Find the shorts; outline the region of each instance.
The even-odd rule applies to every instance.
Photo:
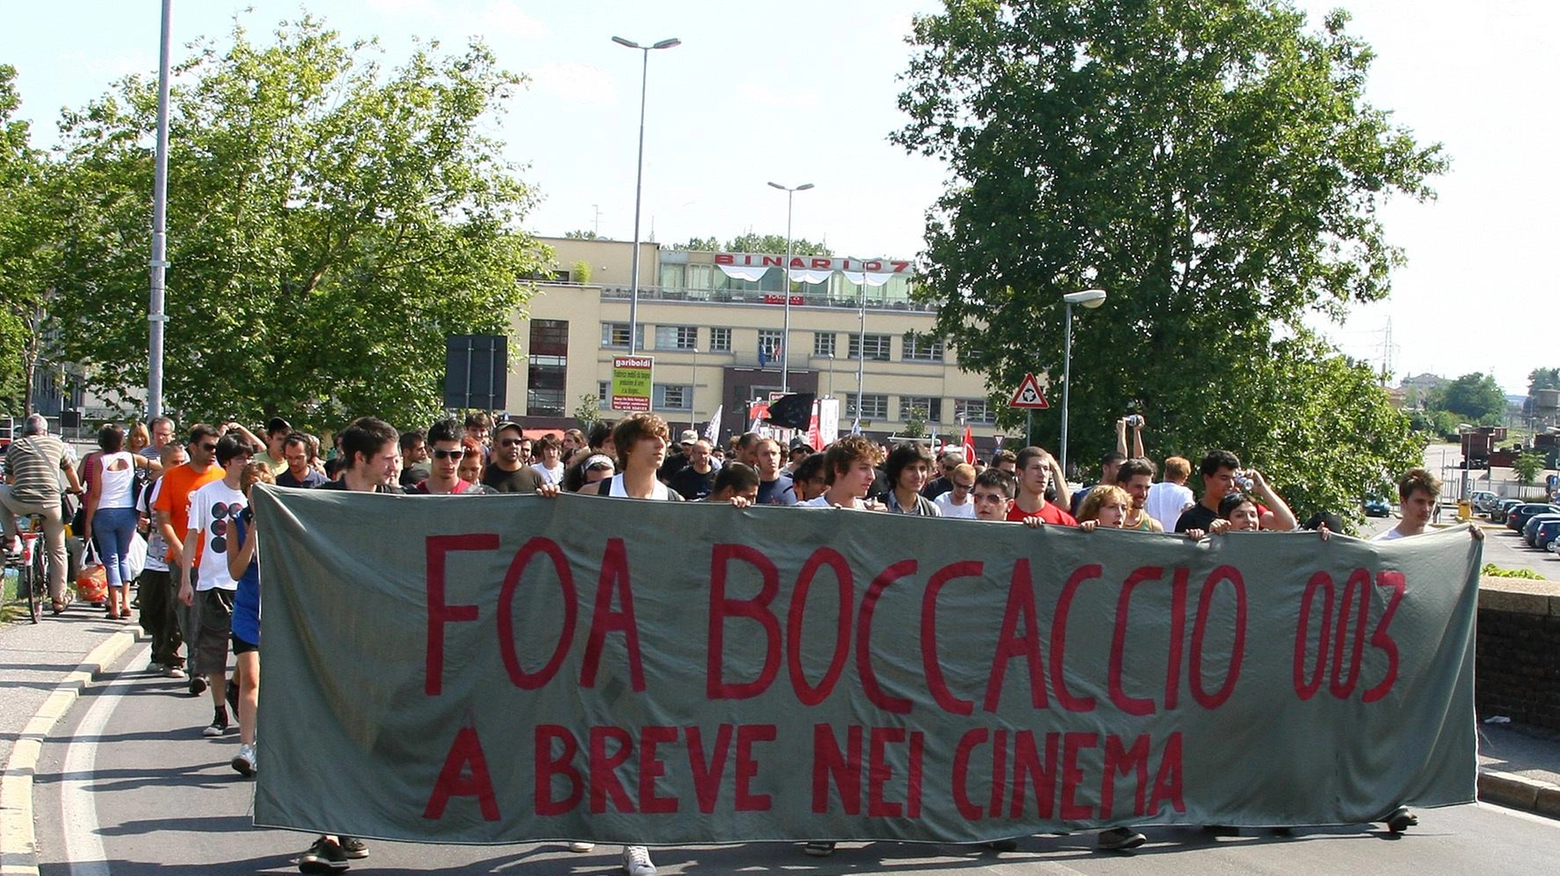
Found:
[[[228,658],[228,646],[231,633],[231,620],[234,591],[216,587],[195,593],[195,624],[197,638],[194,649],[196,665],[203,674],[210,675],[225,672]]]
[[[232,653],[236,656],[251,652],[257,652],[260,646],[256,643],[251,643],[241,638],[236,633],[231,636]]]

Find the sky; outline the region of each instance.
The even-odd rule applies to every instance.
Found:
[[[404,60],[419,37],[456,52],[474,35],[486,40],[505,68],[531,78],[492,130],[544,198],[527,223],[529,230],[549,237],[586,229],[615,239],[632,240],[636,147],[643,54],[611,43],[614,34],[645,45],[675,36],[683,45],[649,53],[641,236],[666,243],[755,232],[785,234],[788,197],[765,183],[816,186],[794,196],[793,236],[826,242],[839,256],[912,258],[923,249],[924,214],[946,180],[943,165],[888,143],[887,136],[906,121],[895,105],[910,50],[904,42],[913,15],[937,10],[933,0],[718,0],[557,2],[550,0],[173,0],[172,29],[176,61],[198,37],[223,42],[237,19],[257,41],[305,9],[350,38],[378,37],[386,65]],[[1405,250],[1407,265],[1394,273],[1390,300],[1356,308],[1342,326],[1313,320],[1346,354],[1390,367],[1395,376],[1489,372],[1508,393],[1525,394],[1530,370],[1560,364],[1540,326],[1552,320],[1542,290],[1556,225],[1550,210],[1560,195],[1560,165],[1551,156],[1557,126],[1551,89],[1560,78],[1560,4],[1549,0],[1296,0],[1316,24],[1326,10],[1342,6],[1355,16],[1348,30],[1371,44],[1377,55],[1366,94],[1423,142],[1441,142],[1453,162],[1430,204],[1396,198],[1380,211],[1389,241]],[[1,0],[0,62],[17,66],[23,116],[34,123],[34,145],[51,145],[60,108],[80,108],[128,72],[156,73],[161,0]]]

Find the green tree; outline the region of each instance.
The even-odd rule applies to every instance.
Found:
[[[1512,464],[1513,472],[1522,488],[1522,493],[1526,493],[1526,488],[1536,480],[1539,474],[1545,470],[1546,458],[1544,454],[1532,451],[1519,454]]]
[[[1427,407],[1448,412],[1471,424],[1480,425],[1498,424],[1502,420],[1507,405],[1504,393],[1491,375],[1480,373],[1470,373],[1459,377],[1434,390],[1427,400]]]
[[[691,251],[783,254],[787,253],[787,238],[782,234],[759,235],[752,231],[731,239],[723,244],[715,237],[700,238],[696,236],[683,244],[671,245],[670,249]],[[790,241],[794,255],[832,256],[832,252],[826,244],[813,242],[802,238],[796,238]]]
[[[1533,396],[1538,391],[1544,389],[1560,389],[1560,368],[1534,368],[1529,375],[1529,385],[1528,396]]]
[[[1401,255],[1385,239],[1377,208],[1390,194],[1429,198],[1426,179],[1446,168],[1438,146],[1423,147],[1363,98],[1372,51],[1345,31],[1347,13],[1330,14],[1319,33],[1306,30],[1304,16],[1283,0],[1168,0],[1154,3],[1111,0],[945,0],[943,12],[915,18],[902,108],[910,118],[891,138],[909,150],[947,161],[951,183],[928,213],[922,297],[939,305],[937,329],[958,347],[961,366],[984,373],[992,385],[1010,391],[1028,371],[1046,371],[1059,384],[1064,344],[1062,295],[1094,286],[1109,291],[1103,308],[1075,313],[1070,436],[1075,458],[1113,447],[1112,423],[1126,410],[1142,410],[1155,425],[1150,446],[1195,457],[1211,447],[1229,447],[1269,472],[1300,509],[1353,507],[1361,487],[1412,461],[1406,418],[1392,410],[1372,376],[1307,335],[1302,319],[1310,311],[1340,316],[1351,302],[1379,300]],[[1046,414],[1035,422],[1040,441],[1055,446],[1058,418]],[[1317,400],[1355,400],[1359,405],[1320,411]]]
[[[588,428],[596,422],[602,419],[600,409],[600,397],[594,393],[588,393],[581,396],[580,404],[576,408],[574,412],[575,419],[580,422],[583,427]]]
[[[278,412],[315,427],[369,412],[403,424],[428,422],[438,411],[446,334],[504,333],[533,288],[523,279],[550,263],[550,253],[517,228],[535,198],[484,131],[520,79],[500,69],[480,43],[440,58],[426,45],[396,69],[382,69],[372,43],[345,44],[315,18],[279,27],[272,45],[257,45],[237,26],[226,51],[204,48],[181,64],[170,108],[171,133],[165,393],[169,407],[191,417],[262,417]],[[132,75],[86,108],[63,114],[64,284],[53,314],[66,355],[88,367],[89,382],[100,391],[126,392],[146,381],[146,318],[147,193],[151,191],[155,82]]]
[[[0,65],[0,351],[0,409],[14,416],[32,412],[31,388],[34,372],[47,356],[48,346],[44,323],[51,290],[51,271],[59,253],[50,244],[50,216],[46,174],[48,169],[42,155],[31,147],[29,124],[14,117],[22,102],[15,88],[16,69],[9,65]]]
[[[565,231],[564,238],[569,239],[573,239],[592,240],[601,239],[595,231],[589,230],[575,230],[566,232]]]

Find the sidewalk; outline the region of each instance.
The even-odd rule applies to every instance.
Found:
[[[1514,724],[1480,724],[1480,761],[1479,796],[1480,800],[1560,819],[1560,734]]]

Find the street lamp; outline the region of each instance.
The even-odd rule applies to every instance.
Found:
[[[833,399],[833,382],[835,355],[832,351],[827,356],[829,363],[828,397]]]
[[[621,37],[613,36],[612,41],[620,45],[643,51],[641,103],[634,215],[634,234],[632,264],[629,339],[631,356],[637,352],[638,334],[637,311],[640,277],[640,224],[643,168],[643,152],[649,51],[672,48],[680,44],[680,40],[673,38],[663,40],[646,47]]]
[[[1060,461],[1064,479],[1066,477],[1068,453],[1068,415],[1070,395],[1070,358],[1072,338],[1072,309],[1075,304],[1091,309],[1100,307],[1108,295],[1103,289],[1090,289],[1064,295],[1065,315],[1064,376],[1060,444]]]
[[[697,358],[699,354],[698,347],[691,348],[692,358],[692,372],[689,401],[690,407],[690,430],[697,430],[696,396],[697,388]]]
[[[786,192],[788,201],[787,224],[787,249],[786,264],[782,274],[784,300],[784,313],[782,339],[782,393],[788,392],[788,367],[790,320],[790,289],[789,272],[793,254],[792,227],[792,207],[795,192],[812,189],[815,185],[807,183],[794,187],[789,187],[770,181],[769,186]]]

